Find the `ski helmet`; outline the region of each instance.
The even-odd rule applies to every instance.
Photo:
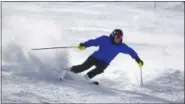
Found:
[[[121,38],[120,42],[119,43],[123,42],[122,41],[123,33],[121,29],[114,29],[112,33],[109,35],[111,36],[109,36],[112,42],[115,43],[114,40],[115,38],[120,39]]]

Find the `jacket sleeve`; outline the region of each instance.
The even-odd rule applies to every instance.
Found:
[[[106,36],[100,36],[102,37],[97,37],[99,38],[89,40],[84,43],[86,47],[94,46],[98,46],[101,45],[102,41],[104,41],[105,37]]]
[[[125,44],[121,47],[121,52],[127,54],[129,54],[132,58],[136,60],[139,59],[140,59],[137,53],[130,47]]]

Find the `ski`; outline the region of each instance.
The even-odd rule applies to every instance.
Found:
[[[90,83],[94,85],[99,85],[99,82],[95,81],[91,81]]]
[[[60,72],[60,74],[59,74],[59,81],[62,82],[63,80],[65,80],[66,76],[67,73],[69,77],[72,77],[72,80],[76,80],[81,82],[84,82],[89,84],[92,84],[92,85],[99,85],[99,82],[96,81],[86,80],[85,79],[84,80],[82,76],[79,76],[78,75],[72,72],[68,71],[68,70],[63,70],[62,72]],[[80,77],[81,79],[79,79]],[[71,79],[71,78],[70,79]]]

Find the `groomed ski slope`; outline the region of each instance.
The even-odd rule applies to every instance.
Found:
[[[154,8],[154,2],[2,2],[2,87],[2,102],[6,103],[77,103],[184,103],[184,4],[181,2],[157,2],[156,8]],[[71,66],[80,64],[91,54],[98,48],[96,47],[92,47],[82,51],[73,48],[69,49],[46,50],[38,51],[31,51],[32,48],[38,48],[76,45],[89,39],[92,39],[104,34],[107,35],[115,28],[121,28],[124,32],[124,42],[126,43],[134,49],[144,61],[143,76],[144,86],[140,88],[140,71],[135,61],[129,55],[119,54],[113,61],[103,74],[99,75],[92,80],[100,81],[100,86],[94,86],[79,81],[67,79],[63,82],[59,82],[58,77],[59,72]],[[79,74],[82,75],[86,72]]]

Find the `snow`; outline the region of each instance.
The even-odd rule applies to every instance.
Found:
[[[154,6],[154,2],[2,2],[2,87],[2,103],[76,103],[74,102],[82,103],[184,103],[184,4],[181,2],[157,2],[155,9]],[[95,86],[76,80],[67,79],[60,83],[58,79],[59,74],[62,70],[67,69],[73,65],[81,64],[91,54],[98,48],[96,47],[91,47],[83,51],[74,48],[68,49],[45,50],[35,51],[31,51],[32,48],[54,47],[61,46],[74,46],[89,39],[93,39],[101,35],[108,35],[114,28],[121,28],[124,32],[124,42],[133,48],[137,52],[144,62],[144,65],[142,69],[144,86],[140,86],[140,70],[136,62],[129,55],[120,54],[112,61],[110,65],[103,74],[96,76],[93,80],[100,81],[100,86]],[[86,71],[75,77],[78,80]]]

